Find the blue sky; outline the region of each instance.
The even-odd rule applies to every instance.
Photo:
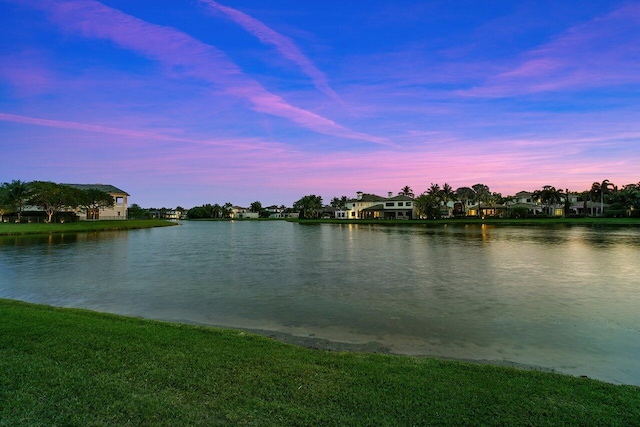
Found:
[[[606,178],[620,186],[640,181],[640,3],[624,1],[556,2],[490,1],[447,2],[415,1],[391,2],[207,1],[34,1],[0,0],[0,182],[16,179],[84,183],[110,183],[131,193],[131,202],[146,206],[189,207],[205,203],[290,204],[306,194],[319,194],[326,200],[360,191],[382,194],[409,185],[419,194],[433,183],[449,183],[453,188],[483,183],[498,193],[509,194],[550,185],[579,192]]]

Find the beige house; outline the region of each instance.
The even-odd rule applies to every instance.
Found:
[[[255,219],[259,218],[259,212],[251,212],[249,208],[242,207],[236,206],[232,206],[230,213],[230,219]]]
[[[122,190],[112,185],[96,184],[61,184],[83,190],[96,189],[110,194],[114,199],[114,207],[102,208],[95,214],[91,214],[83,210],[78,212],[80,220],[123,220],[127,219],[127,199],[130,195]]]

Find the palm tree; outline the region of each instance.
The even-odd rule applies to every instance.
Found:
[[[18,180],[14,180],[10,183],[3,183],[2,188],[5,202],[9,208],[17,210],[18,216],[18,222],[20,222],[23,209],[29,199],[32,195],[32,189],[30,183],[25,182]]]
[[[606,179],[601,182],[603,183],[595,182],[592,184],[591,193],[595,196],[600,198],[600,216],[604,215],[603,214],[604,204],[604,198],[606,194],[610,194],[616,188],[613,183],[609,182],[610,181]]]
[[[628,184],[623,186],[621,190],[616,192],[611,196],[611,200],[616,209],[623,209],[627,211],[627,215],[631,215],[631,211],[640,208],[640,186],[633,184]]]
[[[227,202],[222,206],[221,211],[221,213],[223,218],[229,218],[231,214],[233,206],[232,203],[228,202]]]
[[[333,197],[330,203],[330,206],[337,209],[343,210],[346,208],[346,204],[348,200],[347,196],[343,196],[339,198],[337,197]]]
[[[399,195],[405,196],[413,198],[416,196],[410,186],[404,186],[398,194]]]
[[[447,183],[445,183],[439,193],[440,199],[446,208],[449,216],[451,214],[447,205],[449,201],[454,201],[456,196],[454,191],[452,187]]]
[[[306,195],[294,203],[293,207],[301,213],[303,218],[311,218],[316,217],[318,213],[322,208],[322,197],[314,195]]]
[[[533,192],[532,197],[538,200],[545,205],[545,210],[547,214],[551,216],[551,205],[556,205],[562,200],[563,196],[562,192],[557,190],[554,186],[545,185],[541,190],[537,190]]]
[[[441,190],[439,184],[435,183],[436,184],[432,183],[430,187],[426,192],[427,195],[431,196],[439,202],[440,200],[440,194]]]

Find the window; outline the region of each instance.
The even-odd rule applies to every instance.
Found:
[[[354,217],[355,216],[355,212],[351,212],[351,216]]]
[[[398,206],[403,206],[403,202],[398,202]]]
[[[406,202],[406,206],[411,206],[411,203],[413,202]]]
[[[123,202],[123,197],[115,197],[115,203],[120,204],[124,203]]]
[[[387,202],[386,201],[385,206],[389,207],[393,207],[394,206],[394,202]]]

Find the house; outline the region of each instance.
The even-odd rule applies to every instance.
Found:
[[[269,218],[285,218],[285,207],[281,206],[272,205],[265,208],[265,209],[269,214]]]
[[[390,191],[386,198],[381,196],[360,192],[356,192],[356,199],[351,199],[346,202],[346,206],[344,210],[335,210],[334,217],[340,219],[410,219],[415,218],[415,202],[413,198],[401,195],[395,196]]]
[[[251,212],[249,208],[242,207],[236,206],[232,206],[230,213],[230,219],[255,219],[259,218],[259,212]]]
[[[80,220],[123,220],[127,219],[127,199],[129,195],[128,193],[112,185],[96,184],[61,184],[71,187],[83,190],[95,189],[110,194],[114,199],[114,207],[101,208],[96,212],[89,212],[82,210],[78,212]]]

